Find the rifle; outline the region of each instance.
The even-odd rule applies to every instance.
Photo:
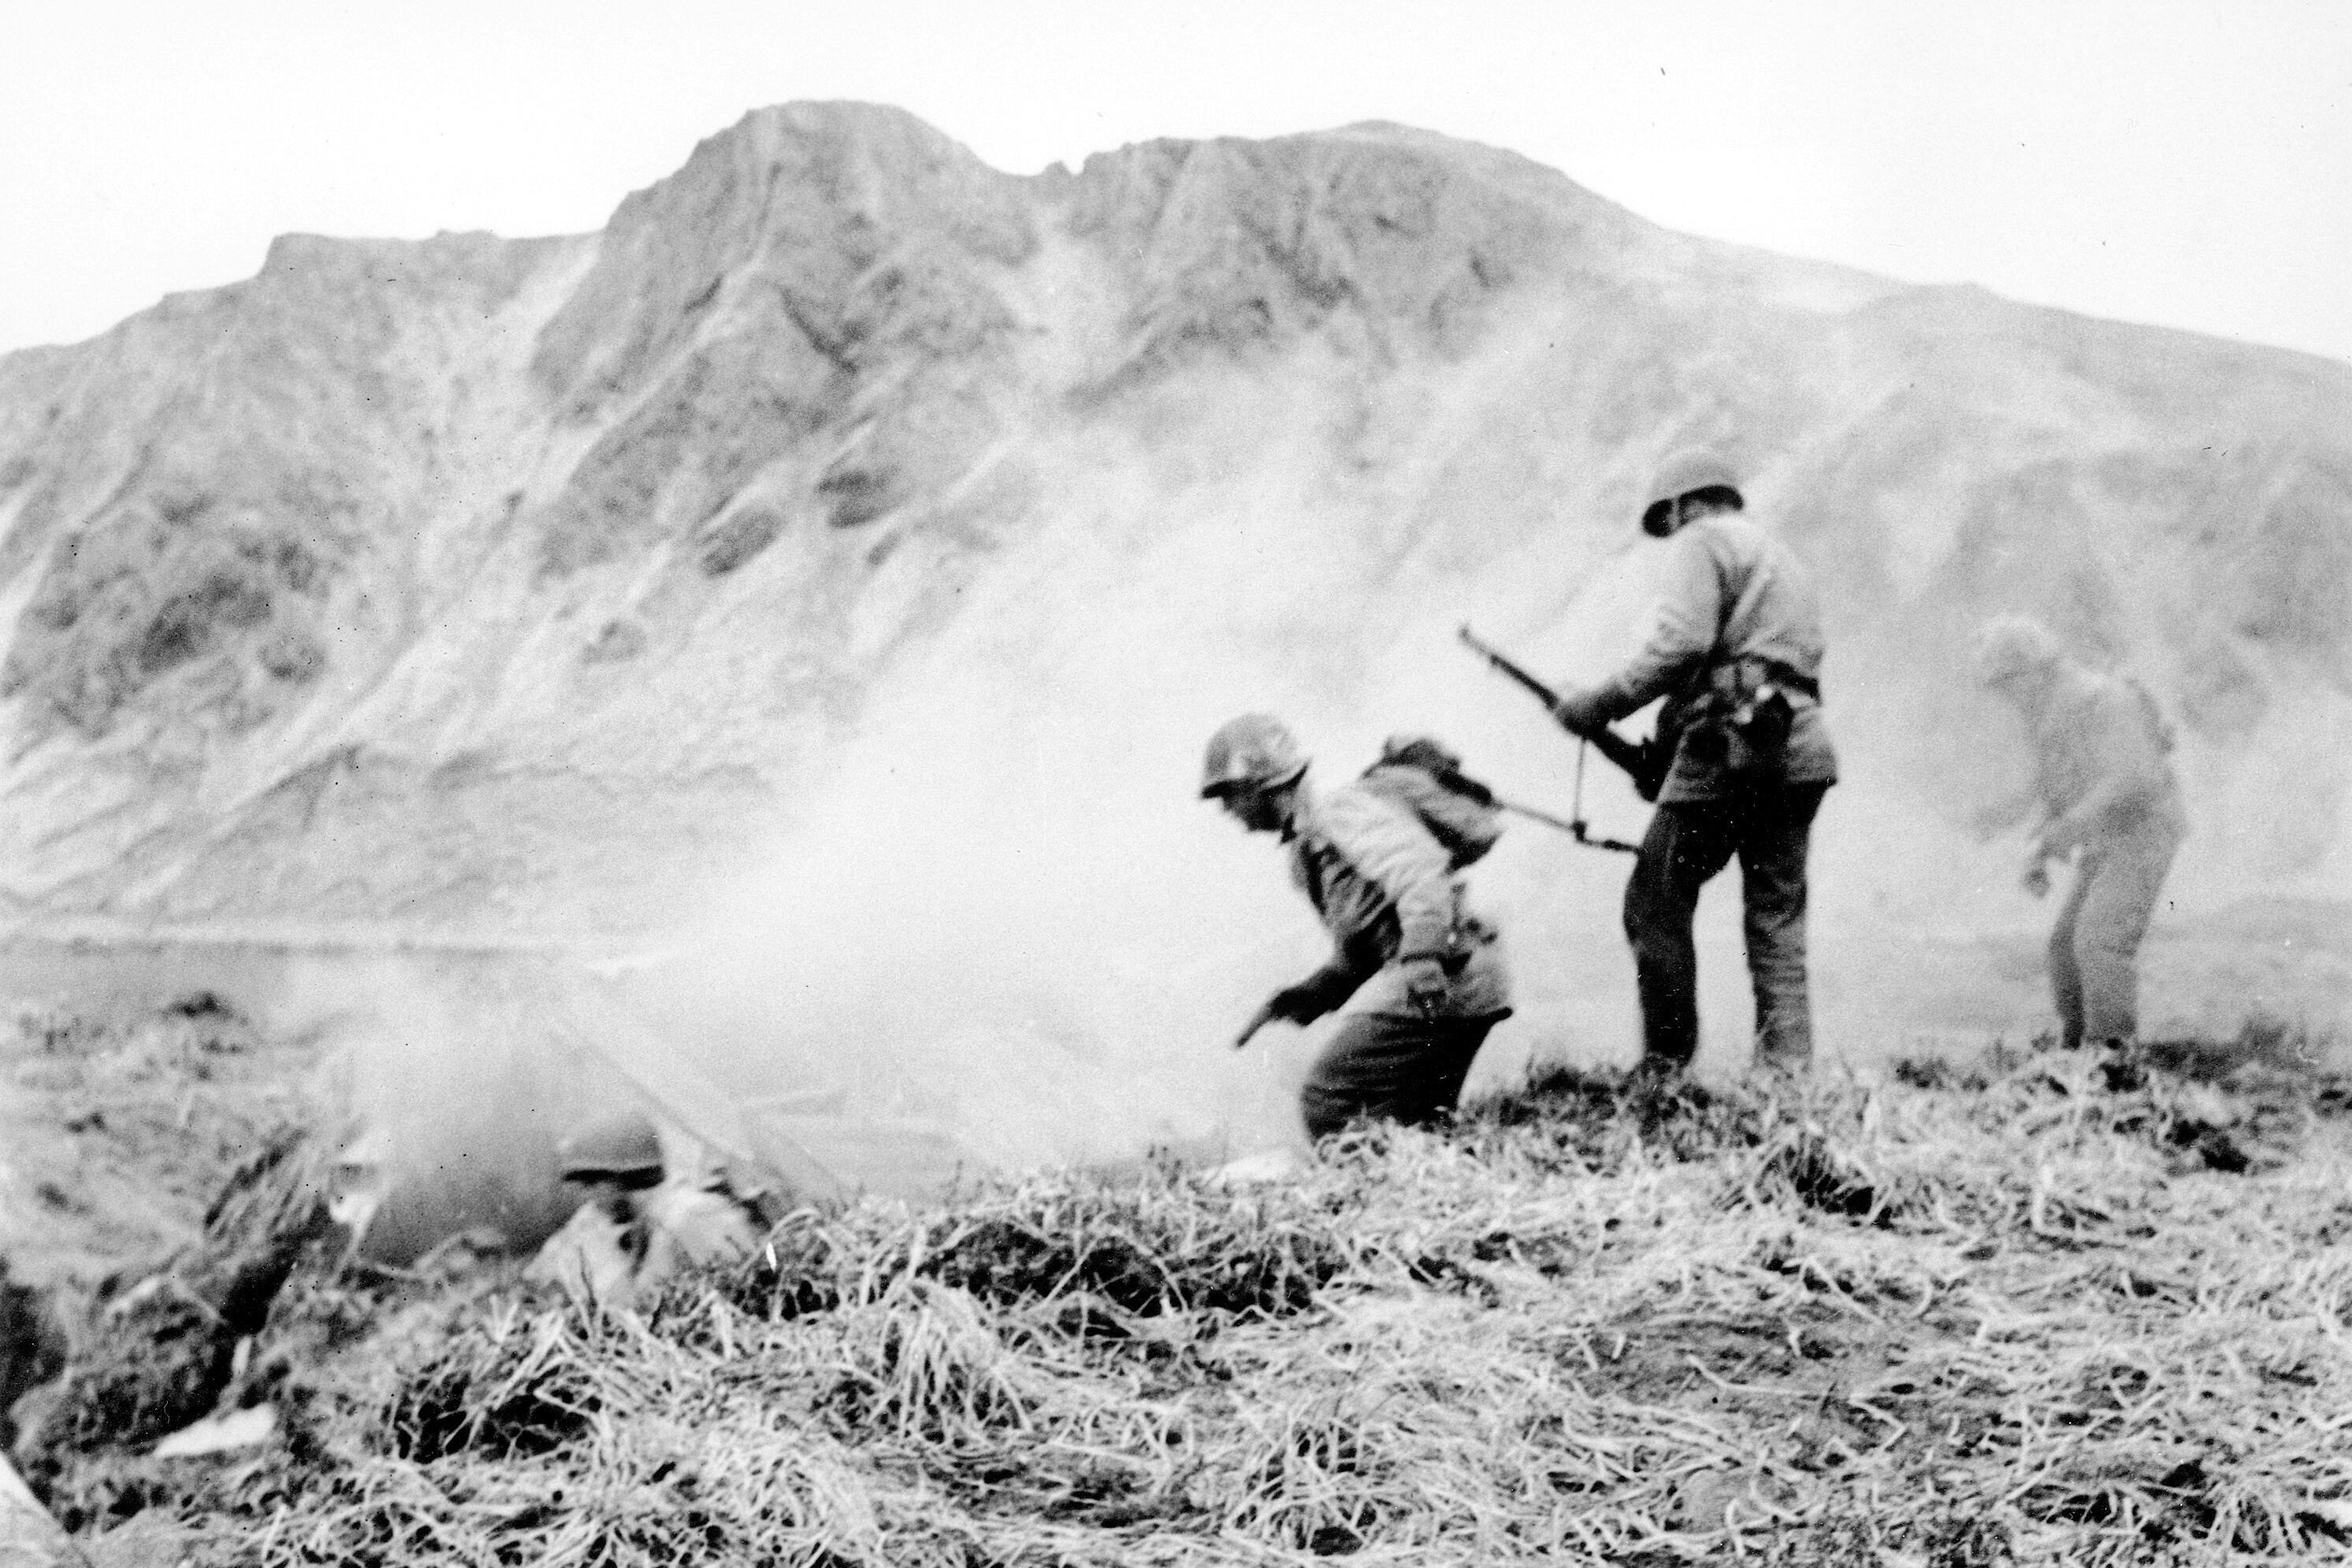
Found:
[[[1612,837],[1591,834],[1589,824],[1580,814],[1566,819],[1536,808],[1497,797],[1495,803],[1497,808],[1520,816],[1570,834],[1580,845],[1601,849],[1634,854],[1640,854],[1640,846]]]
[[[1600,751],[1604,757],[1629,775],[1643,801],[1654,801],[1672,765],[1672,752],[1653,740],[1639,742],[1629,740],[1604,724],[1582,728],[1563,724],[1563,728]],[[1460,639],[1497,671],[1509,678],[1542,701],[1547,710],[1558,720],[1559,695],[1494,647],[1478,638],[1466,624],[1458,628]]]

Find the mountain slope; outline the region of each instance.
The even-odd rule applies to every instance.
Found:
[[[2086,655],[2138,670],[2179,720],[2198,828],[2173,888],[2188,906],[2351,885],[2352,369],[2314,358],[2016,306],[1974,289],[1918,289],[1669,234],[1514,155],[1382,124],[1259,142],[1152,142],[1028,178],[1003,174],[898,110],[838,103],[764,110],[705,142],[676,175],[624,201],[602,234],[557,239],[280,240],[254,280],[165,302],[89,343],[0,358],[0,728],[5,728],[5,897],[16,918],[628,945],[694,909],[782,837],[779,878],[881,885],[902,902],[980,839],[975,907],[1043,905],[1070,877],[1007,845],[1061,838],[1103,893],[1199,912],[1263,867],[1185,817],[1192,748],[1230,710],[1280,706],[1341,762],[1400,724],[1435,725],[1513,784],[1557,795],[1574,754],[1444,643],[1465,616],[1567,678],[1628,637],[1644,563],[1629,526],[1647,468],[1668,446],[1718,439],[1822,577],[1832,622],[1831,708],[1848,770],[1821,845],[1825,922],[2019,921],[2003,856],[1970,845],[1956,825],[2018,768],[2011,724],[1965,680],[1965,632],[1995,608],[2036,609]],[[1605,933],[1612,888],[1549,894],[1593,865],[1538,846],[1490,879],[1524,925]],[[1596,784],[1596,806],[1628,823],[1632,802]],[[853,826],[867,864],[819,836]]]

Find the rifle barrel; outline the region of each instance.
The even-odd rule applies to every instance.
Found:
[[[1556,705],[1557,696],[1550,689],[1491,646],[1477,638],[1466,624],[1458,628],[1461,640],[1498,671],[1517,683],[1543,701],[1548,709]]]
[[[1653,799],[1665,773],[1664,759],[1652,756],[1642,743],[1628,740],[1604,723],[1585,728],[1564,725],[1570,732],[1591,742],[1607,760],[1633,778],[1644,799]],[[1459,627],[1459,638],[1496,669],[1536,696],[1557,721],[1559,699],[1554,691],[1495,648],[1480,640],[1465,623]]]
[[[1639,855],[1641,847],[1612,837],[1592,835],[1582,818],[1566,819],[1536,808],[1497,797],[1496,804],[1498,807],[1570,834],[1578,843],[1586,847]]]

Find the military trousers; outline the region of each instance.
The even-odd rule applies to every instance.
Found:
[[[2137,955],[2182,836],[2171,820],[2152,819],[2105,836],[2084,847],[2074,882],[2057,918],[2049,946],[2049,975],[2064,1045],[2136,1037],[2137,1025]]]
[[[1811,828],[1828,784],[1776,783],[1748,790],[1733,799],[1662,803],[1652,818],[1626,890],[1622,921],[1634,958],[1643,1023],[1644,1066],[1680,1069],[1693,1061],[1698,1043],[1697,969],[1693,924],[1701,889],[1736,857],[1740,863],[1746,952],[1755,1001],[1757,1058],[1764,1065],[1794,1069],[1809,1064],[1812,1049],[1806,961],[1807,860]]]
[[[1388,1013],[1347,1015],[1313,1065],[1300,1095],[1309,1136],[1319,1138],[1339,1131],[1360,1116],[1420,1125],[1435,1122],[1453,1108],[1476,1055],[1494,1025],[1508,1015],[1507,1010],[1481,1016],[1429,1019]]]

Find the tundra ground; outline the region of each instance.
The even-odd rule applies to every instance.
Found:
[[[979,1187],[923,1208],[877,1202],[789,1219],[748,1268],[682,1280],[642,1316],[605,1317],[532,1294],[496,1260],[416,1278],[299,1267],[221,1384],[220,1405],[273,1405],[274,1440],[213,1458],[162,1458],[95,1432],[28,1465],[52,1509],[100,1563],[830,1563],[1721,1561],[1937,1564],[2328,1559],[2352,1540],[2352,1159],[2347,1089],[2279,1038],[2166,1048],[2126,1070],[2078,1053],[2000,1052],[1969,1067],[1905,1063],[1884,1080],[1720,1089],[1564,1073],[1484,1106],[1439,1133],[1367,1130],[1282,1179],[1244,1185],[1166,1163],[1115,1175],[1061,1173]]]
[[[2168,1047],[2127,1068],[2059,1050],[1900,1066],[1885,1079],[1722,1090],[1562,1073],[1484,1106],[1440,1134],[1368,1129],[1283,1178],[1247,1185],[1174,1163],[990,1184],[925,1207],[880,1203],[793,1216],[749,1268],[681,1281],[643,1315],[607,1318],[532,1294],[497,1259],[416,1278],[338,1269],[313,1252],[234,1356],[162,1356],[124,1334],[82,1330],[68,1378],[90,1420],[53,1420],[27,1471],[100,1563],[1276,1563],[1279,1561],[1790,1561],[1790,1564],[2333,1560],[2352,1538],[2352,1142],[2348,1089],[2275,1036],[2223,1047]],[[145,1411],[142,1378],[206,1373],[220,1406],[273,1405],[278,1436],[216,1458],[152,1458],[152,1432],[108,1429],[108,1411]],[[250,1180],[178,1266],[228,1279],[289,1211]],[[184,1010],[114,1041],[136,1063],[170,1046],[229,1058],[257,1048],[218,1019]],[[55,1078],[76,1046],[47,1019],[30,1059]],[[100,1308],[93,1321],[163,1324],[153,1310]]]

